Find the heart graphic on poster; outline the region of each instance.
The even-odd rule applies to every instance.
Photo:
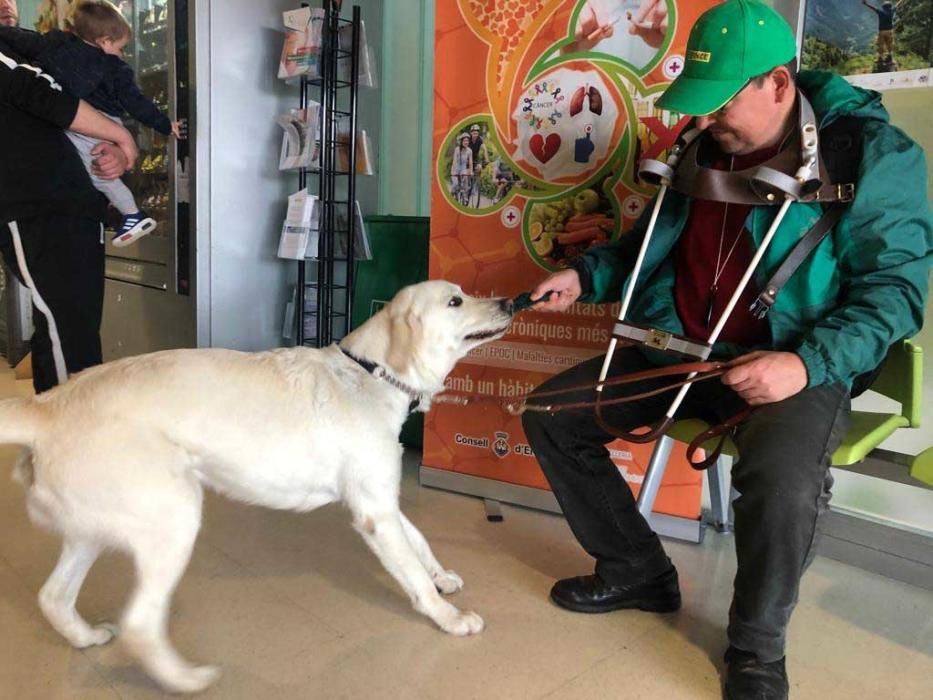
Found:
[[[561,143],[561,139],[559,135],[555,133],[550,133],[546,139],[539,134],[534,134],[529,141],[529,146],[532,153],[541,163],[546,163],[556,154],[560,147]]]

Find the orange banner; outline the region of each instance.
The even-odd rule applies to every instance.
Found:
[[[681,70],[689,27],[714,1],[654,0],[446,0],[437,2],[433,150],[435,162],[431,215],[430,277],[457,281],[468,293],[515,296],[590,247],[623,237],[653,194],[635,175],[640,158],[663,158],[686,118],[654,107],[655,100]],[[448,380],[451,390],[505,398],[524,394],[552,374],[605,351],[618,306],[576,304],[568,314],[521,313],[506,338],[480,348],[457,367]],[[432,409],[425,420],[423,465],[536,488],[549,488],[515,417],[491,405],[468,407],[445,405]],[[682,445],[676,446],[654,509],[660,512],[692,518],[700,516],[701,475],[688,467]],[[609,445],[611,455],[636,494],[653,447],[618,442]]]

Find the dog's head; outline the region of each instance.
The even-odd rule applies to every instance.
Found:
[[[485,342],[499,338],[508,330],[512,317],[512,302],[504,298],[477,298],[465,294],[460,287],[445,281],[428,281],[403,288],[384,309],[345,339],[342,344],[349,350],[371,361],[383,364],[420,390],[437,391],[442,388],[444,379],[458,361],[472,349]]]

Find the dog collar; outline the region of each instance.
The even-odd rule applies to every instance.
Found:
[[[422,399],[421,393],[394,377],[382,366],[368,360],[358,357],[341,346],[338,345],[339,349],[349,358],[355,362],[374,377],[385,381],[408,395],[411,399],[408,410],[409,413],[413,412],[420,404]]]

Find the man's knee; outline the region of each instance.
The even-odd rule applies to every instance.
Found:
[[[763,514],[768,513],[784,514],[789,517],[817,508],[819,496],[824,492],[828,465],[820,454],[796,454],[786,445],[774,440],[765,439],[759,443],[745,444],[733,469],[733,485],[740,496],[740,501]]]

